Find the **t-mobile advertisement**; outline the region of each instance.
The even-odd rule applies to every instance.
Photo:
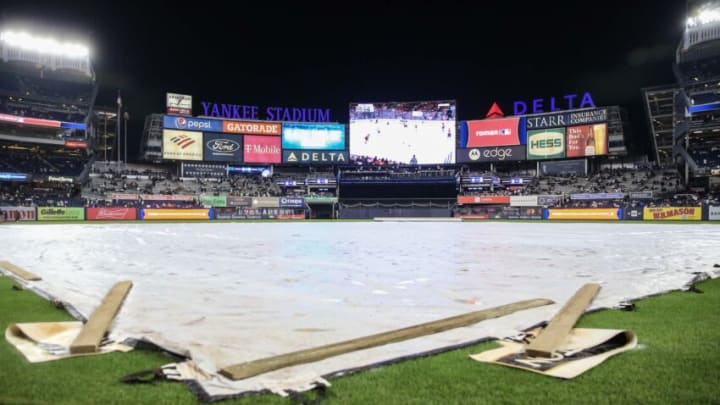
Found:
[[[281,163],[282,159],[281,146],[281,138],[274,136],[264,136],[244,135],[244,162],[249,163]]]

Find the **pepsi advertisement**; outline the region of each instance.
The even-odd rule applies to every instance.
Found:
[[[205,119],[189,117],[163,115],[163,124],[164,128],[199,131],[216,132],[223,132],[223,122],[220,120]]]
[[[242,163],[243,159],[243,148],[241,136],[219,133],[205,132],[203,138],[203,157],[205,161],[229,162],[234,163]]]

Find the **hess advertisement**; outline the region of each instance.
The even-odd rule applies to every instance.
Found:
[[[247,163],[281,163],[282,159],[281,146],[281,140],[279,137],[271,136],[260,136],[246,135],[243,140],[244,144],[244,161]]]
[[[503,146],[480,148],[458,149],[456,154],[458,163],[489,162],[516,161],[525,160],[526,156],[526,147],[523,145],[517,145],[513,146]]]
[[[520,117],[514,118],[493,119],[472,121],[462,121],[460,127],[460,145],[464,148],[516,145],[520,145],[519,125]]]
[[[527,130],[527,158],[530,160],[553,159],[565,157],[565,128],[550,128],[552,129],[534,130]]]
[[[202,132],[173,130],[165,129],[163,132],[163,158],[174,160],[186,160],[201,161],[203,158]]]
[[[242,137],[235,135],[227,135],[219,133],[204,133],[204,161],[214,161],[238,163],[242,163]]]
[[[603,123],[601,124],[575,126],[566,128],[567,146],[567,157],[580,157],[600,155],[607,155],[607,124]]]

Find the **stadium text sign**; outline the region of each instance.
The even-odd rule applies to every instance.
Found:
[[[287,150],[283,149],[283,162],[288,163],[347,163],[348,161],[347,151],[334,151],[312,150]]]
[[[285,121],[304,122],[330,122],[330,109],[312,108],[282,107],[271,106],[264,108],[264,115],[261,116],[260,107],[256,105],[245,105],[218,103],[203,101],[201,103],[204,116],[228,118],[228,119],[249,120]]]
[[[529,160],[548,159],[561,158],[565,157],[565,128],[553,128],[555,129],[533,130],[527,130],[527,156]]]
[[[568,94],[561,97],[551,97],[548,99],[540,98],[534,99],[529,102],[519,100],[513,102],[513,115],[521,115],[529,113],[535,114],[536,113],[549,112],[563,110],[570,110],[580,108],[594,108],[595,104],[591,95],[588,91],[581,95],[577,94]]]

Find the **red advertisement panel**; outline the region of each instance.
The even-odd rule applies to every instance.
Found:
[[[567,157],[579,157],[599,155],[603,155],[607,154],[607,124],[603,123],[600,124],[586,125],[567,127],[566,132],[567,141],[566,148]]]
[[[80,148],[84,149],[88,148],[88,142],[86,141],[72,140],[66,140],[64,144],[65,147],[72,148]]]
[[[458,196],[457,199],[458,204],[510,204],[510,196]]]
[[[281,138],[273,136],[260,136],[244,135],[244,162],[249,163],[281,163],[282,159],[281,146]]]
[[[6,207],[0,206],[0,220],[4,219],[4,220],[8,222],[17,221],[36,221],[36,209],[33,207]]]
[[[482,147],[516,145],[520,145],[519,128],[519,117],[514,118],[494,119],[471,121],[467,121],[467,148],[476,147]]]
[[[86,217],[87,220],[133,220],[137,219],[136,208],[107,207],[109,208],[87,208]]]

